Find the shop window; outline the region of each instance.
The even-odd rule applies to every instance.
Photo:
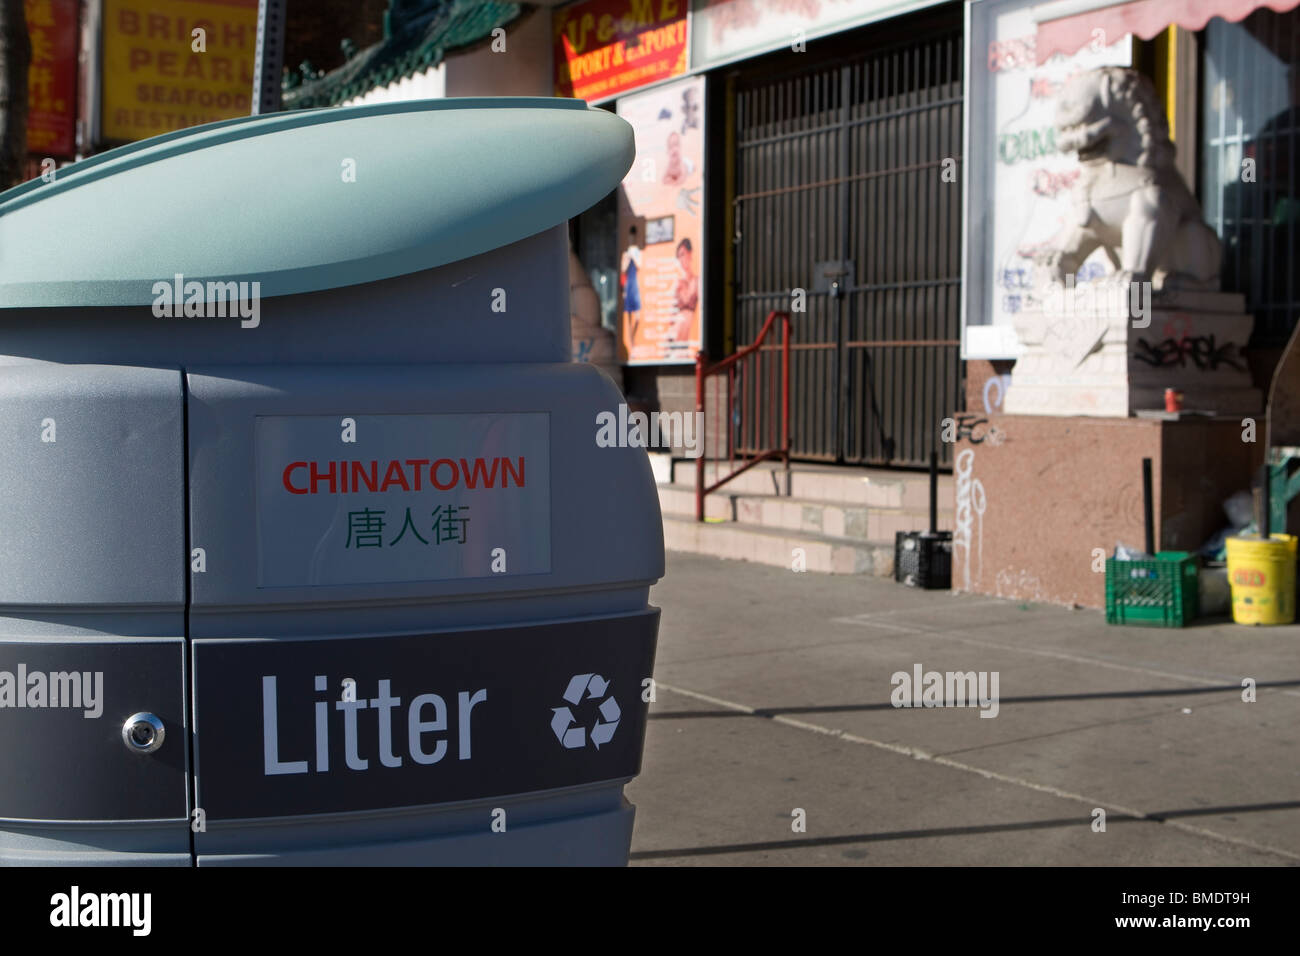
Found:
[[[1296,275],[1300,252],[1300,9],[1278,14],[1263,8],[1236,24],[1214,17],[1204,31],[1202,154],[1202,199],[1206,219],[1223,239],[1223,289],[1244,293],[1256,323],[1251,345],[1268,348],[1283,345],[1300,317],[1300,276]]]

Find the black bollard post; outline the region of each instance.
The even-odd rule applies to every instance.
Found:
[[[1154,535],[1154,512],[1152,469],[1152,458],[1144,458],[1142,463],[1143,469],[1143,497],[1145,541],[1145,551],[1152,556],[1156,553]]]

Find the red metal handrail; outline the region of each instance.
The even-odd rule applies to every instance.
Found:
[[[790,356],[791,318],[788,312],[771,311],[753,344],[711,365],[703,351],[696,354],[696,411],[701,414],[700,455],[696,463],[696,521],[703,521],[705,496],[761,462],[774,459],[783,460],[788,473],[790,462]],[[763,448],[762,409],[762,391],[766,381],[770,398],[774,400],[776,379],[780,379],[781,405],[779,444],[771,434],[773,446],[741,459],[746,463],[737,469],[733,426],[732,405],[738,373],[750,367],[754,368],[753,385],[753,421],[754,447]],[[727,372],[726,418],[727,460],[732,467],[730,472],[709,485],[705,486],[705,470],[707,443],[706,378]],[[783,323],[779,375],[764,379],[763,353],[777,350],[775,346],[763,347],[774,321],[779,317]],[[742,376],[741,429],[748,426],[750,384]]]

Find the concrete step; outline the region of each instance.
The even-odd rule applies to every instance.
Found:
[[[664,515],[665,549],[784,567],[793,572],[798,549],[802,549],[802,556],[808,571],[837,574],[862,574],[886,577],[893,576],[893,547],[854,539],[770,529],[729,522],[722,523],[700,522],[672,515]]]
[[[929,480],[927,473],[840,466],[826,466],[797,463],[791,466],[789,495],[794,498],[880,508],[928,510]],[[778,464],[763,462],[727,483],[723,492],[733,495],[776,495],[786,493],[784,468]],[[672,484],[694,488],[696,462],[687,460],[674,460],[669,468]],[[953,499],[952,475],[940,474],[937,482],[939,507],[950,506]],[[728,463],[707,462],[705,466],[706,484],[733,470]]]
[[[896,532],[928,529],[928,508],[883,508],[774,495],[730,494],[727,486],[705,498],[706,518],[777,530],[815,534],[892,545]],[[659,484],[658,489],[662,513],[669,515],[693,518],[695,503],[694,486]],[[937,514],[939,530],[953,530],[953,511],[941,507]]]
[[[659,483],[657,486],[661,510],[664,516],[694,517],[695,499],[694,487],[681,484],[669,484]],[[716,492],[705,498],[705,513],[707,518],[719,521],[733,521],[733,505],[730,497],[720,492]]]

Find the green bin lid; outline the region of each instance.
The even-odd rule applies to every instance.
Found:
[[[0,307],[76,307],[149,305],[155,300],[154,284],[182,274],[186,281],[260,281],[262,297],[311,292],[399,276],[457,261],[529,237],[581,213],[617,187],[635,158],[632,129],[616,115],[575,100],[543,98],[467,98],[390,103],[240,118],[152,138],[59,169],[52,183],[34,180],[0,194]]]

